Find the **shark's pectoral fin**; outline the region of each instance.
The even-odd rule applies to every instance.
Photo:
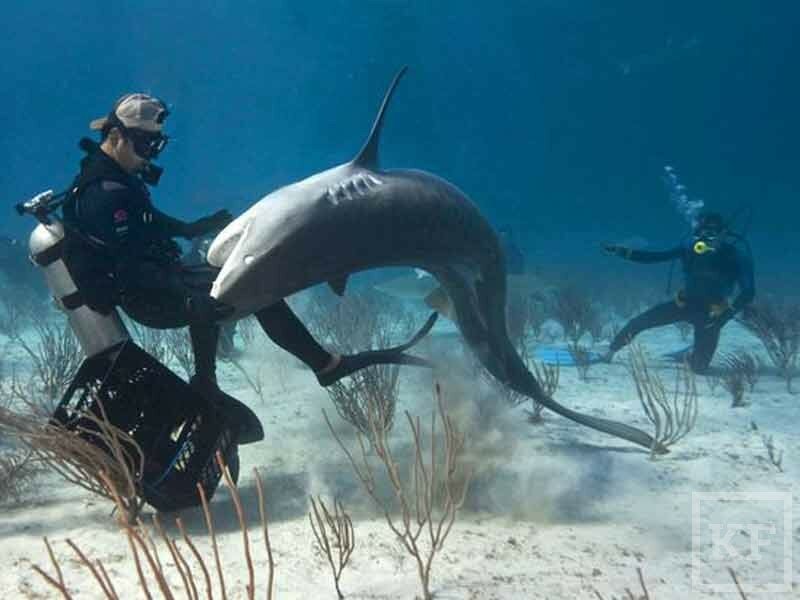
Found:
[[[348,279],[348,275],[346,275],[343,277],[328,281],[328,285],[337,296],[343,296],[345,292]]]

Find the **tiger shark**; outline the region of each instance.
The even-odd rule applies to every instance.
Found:
[[[434,276],[452,303],[458,329],[485,368],[501,382],[570,420],[648,448],[666,451],[646,433],[631,426],[573,411],[549,397],[523,362],[509,338],[506,325],[507,276],[504,257],[497,235],[473,202],[453,184],[433,174],[419,170],[382,170],[378,162],[380,134],[387,108],[406,67],[396,74],[384,97],[366,142],[354,159],[271,192],[226,226],[213,241],[206,260],[220,269],[210,295],[233,308],[233,317],[244,317],[311,286],[327,282],[339,294],[344,293],[348,275],[361,271],[389,266],[405,266],[424,270]]]

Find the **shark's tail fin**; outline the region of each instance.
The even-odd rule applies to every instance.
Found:
[[[583,414],[572,410],[560,404],[544,394],[536,400],[551,411],[582,425],[603,432],[639,445],[653,451],[658,454],[665,454],[669,452],[667,448],[657,442],[647,433],[639,429],[619,422]]]
[[[509,384],[517,391],[535,400],[548,409],[577,423],[596,430],[631,442],[646,448],[659,454],[669,453],[667,448],[658,443],[653,437],[641,430],[615,421],[587,415],[572,410],[558,403],[545,393],[536,379],[524,365],[519,358],[517,368],[513,369],[514,374],[510,376]],[[518,362],[511,358],[513,364]]]
[[[392,95],[400,80],[407,70],[407,66],[403,66],[395,76],[386,93],[374,122],[368,138],[358,154],[352,162],[357,165],[365,168],[374,169],[378,167],[378,153],[380,137],[384,116]]]

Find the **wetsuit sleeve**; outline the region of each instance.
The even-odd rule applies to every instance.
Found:
[[[168,215],[155,208],[148,197],[140,191],[113,181],[101,181],[87,187],[76,202],[75,209],[75,217],[81,230],[100,240],[112,249],[124,252],[130,249],[145,248],[154,240],[162,240],[180,237],[190,239],[201,236],[219,229],[229,221],[229,212],[221,216],[217,214],[188,223]]]
[[[752,258],[748,255],[740,251],[737,254],[737,263],[738,273],[737,280],[739,292],[732,304],[732,309],[737,312],[752,302],[755,296],[754,270]]]
[[[187,239],[191,239],[198,236],[194,232],[191,224],[170,216],[151,206],[154,224],[168,237],[181,237]]]
[[[219,230],[228,223],[231,217],[227,211],[220,211],[211,216],[205,217],[189,223],[180,220],[170,216],[154,208],[151,208],[156,223],[168,237],[182,237],[186,239],[192,239],[206,235]]]
[[[639,263],[655,263],[666,262],[675,259],[680,258],[685,250],[680,246],[669,250],[661,251],[655,251],[637,250],[631,249],[623,256],[628,260]]]
[[[88,187],[77,201],[76,214],[81,230],[100,240],[112,249],[124,253],[136,248],[144,248],[154,240],[176,237],[190,237],[191,225],[164,214],[153,207],[147,196],[134,189],[112,181],[102,181]]]

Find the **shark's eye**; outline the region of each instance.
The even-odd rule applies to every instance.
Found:
[[[253,262],[254,258],[252,255],[246,255],[243,260],[245,264],[245,265],[249,265]]]

